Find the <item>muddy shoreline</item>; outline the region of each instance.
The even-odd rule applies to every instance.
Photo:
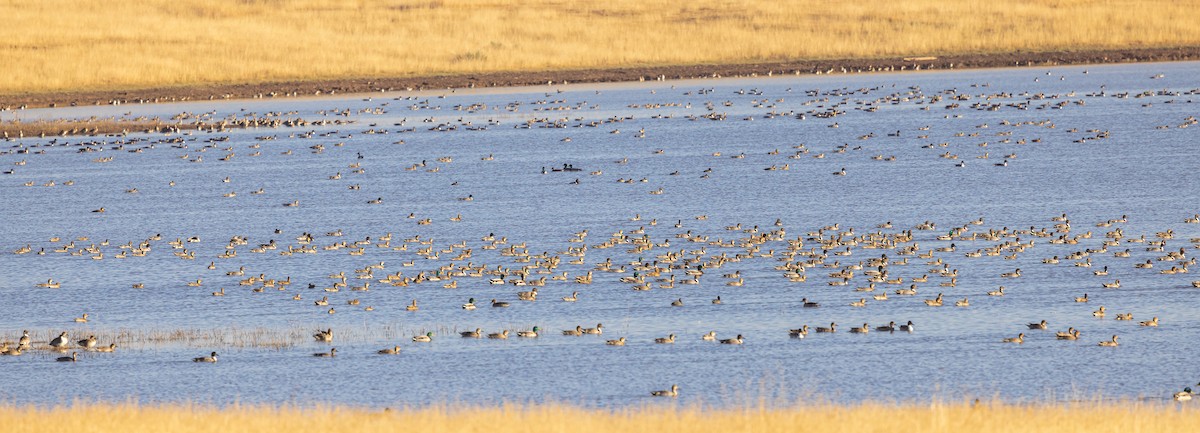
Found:
[[[811,60],[768,63],[736,64],[709,64],[527,72],[501,72],[439,76],[287,81],[246,84],[220,84],[123,90],[16,94],[0,95],[0,109],[7,110],[26,108],[142,103],[174,102],[196,100],[269,98],[407,90],[424,90],[454,88],[502,87],[547,84],[639,81],[721,77],[838,73],[860,73],[893,71],[1045,66],[1200,60],[1200,46],[1192,47],[986,54],[967,54],[902,58]]]

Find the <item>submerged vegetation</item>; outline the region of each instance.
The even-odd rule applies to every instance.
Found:
[[[1010,2],[921,0],[845,2],[798,0],[775,2],[697,0],[688,2],[624,0],[602,2],[425,0],[365,0],[350,2],[327,0],[180,0],[89,2],[16,0],[0,3],[0,15],[9,18],[1,31],[0,58],[6,59],[6,73],[0,77],[0,95],[73,91],[371,77],[392,77],[716,63],[720,64],[807,59],[867,58],[1193,46],[1200,45],[1198,1],[1089,2],[1053,0],[1027,0]]]
[[[284,432],[288,431],[367,432],[415,431],[430,432],[664,432],[808,432],[916,431],[933,433],[967,431],[985,433],[1004,431],[1069,433],[1073,432],[1192,431],[1200,427],[1200,412],[1173,404],[1128,402],[1120,403],[1081,403],[1062,405],[1035,405],[936,403],[925,405],[893,405],[874,403],[847,406],[819,404],[777,408],[761,405],[740,409],[709,410],[696,406],[650,406],[619,411],[588,409],[559,404],[503,405],[488,407],[460,407],[438,406],[383,411],[341,407],[300,407],[234,406],[220,408],[188,404],[153,406],[78,403],[72,406],[51,408],[0,406],[0,418],[6,419],[6,431],[13,433],[50,431],[123,432]]]

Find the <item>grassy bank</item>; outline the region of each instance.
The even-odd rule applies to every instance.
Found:
[[[792,0],[769,2],[737,0],[563,2],[558,0],[502,1],[448,0],[167,0],[129,1],[8,0],[0,3],[0,16],[8,17],[0,32],[0,58],[5,59],[6,73],[0,76],[0,95],[299,80],[323,80],[362,77],[396,77],[495,72],[594,69],[656,65],[756,63],[806,59],[876,58],[1012,52],[1117,49],[1200,45],[1200,1],[1143,0],[1130,2],[1061,0],[967,1],[914,0],[847,2]]]
[[[745,409],[703,410],[692,407],[668,405],[616,411],[586,409],[554,404],[528,406],[516,405],[468,408],[437,407],[380,411],[332,407],[313,408],[236,406],[223,409],[190,405],[146,406],[102,404],[77,404],[70,407],[45,408],[14,406],[0,406],[0,419],[4,419],[7,433],[72,431],[77,432],[167,433],[190,432],[391,432],[395,431],[512,433],[519,432],[722,432],[978,432],[1066,433],[1077,432],[1180,432],[1200,429],[1200,412],[1176,404],[1100,403],[1067,405],[945,404],[921,405],[893,405],[867,404],[848,406],[818,405],[779,409],[749,408]]]

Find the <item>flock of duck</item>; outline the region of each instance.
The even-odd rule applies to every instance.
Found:
[[[1115,320],[1131,325],[1120,335],[1097,336],[1092,346],[1114,347],[1152,328],[1171,326],[1170,317],[1141,320],[1102,293],[1122,289],[1121,277],[1156,278],[1164,286],[1186,286],[1181,276],[1196,266],[1200,237],[1181,241],[1171,227],[1146,233],[1126,233],[1127,216],[1083,223],[1063,213],[1047,219],[1041,226],[985,228],[984,217],[951,224],[928,222],[897,228],[890,222],[860,228],[832,224],[795,233],[779,219],[761,226],[748,222],[713,228],[703,215],[663,222],[637,214],[599,241],[589,229],[580,228],[565,239],[566,248],[550,253],[495,233],[473,235],[478,241],[439,241],[430,235],[393,236],[392,232],[353,237],[340,230],[287,233],[277,229],[265,243],[240,234],[215,243],[193,234],[101,242],[86,236],[62,236],[19,246],[11,253],[22,256],[79,256],[101,261],[172,257],[208,265],[185,279],[135,282],[130,291],[182,286],[188,295],[228,299],[284,293],[272,301],[310,303],[322,315],[349,311],[405,314],[410,312],[518,308],[524,303],[552,301],[586,305],[597,291],[624,288],[638,293],[677,289],[684,293],[660,308],[737,304],[744,288],[765,280],[805,288],[805,297],[783,301],[800,309],[886,311],[892,304],[966,309],[1021,293],[1031,265],[1073,268],[1082,287],[1095,288],[1063,295],[1063,304],[1101,304],[1064,330],[1036,317],[1013,327],[994,343],[1021,345],[1041,340],[1079,341],[1088,338],[1089,320],[1105,320],[1113,307]],[[740,120],[784,119],[832,121],[850,110],[871,113],[891,105],[908,104],[929,109],[991,111],[1063,110],[1083,106],[1087,98],[1130,98],[1130,94],[981,93],[951,89],[929,93],[916,86],[890,92],[882,87],[804,91],[803,109],[786,109],[783,98],[755,98],[753,107],[766,113]],[[0,155],[21,157],[6,174],[25,169],[27,155],[41,155],[51,148],[69,147],[82,154],[121,151],[139,153],[163,147],[182,153],[178,160],[202,164],[207,151],[223,153],[215,162],[228,162],[239,154],[227,137],[209,137],[202,145],[188,132],[154,141],[136,136],[107,141],[19,143]],[[929,158],[966,168],[966,159],[991,159],[989,148],[1041,143],[1041,136],[1012,137],[1013,130],[1024,128],[1056,129],[1054,122],[1046,120],[974,125],[974,131],[955,131],[953,140],[921,146]],[[912,130],[854,136],[859,145],[794,144],[789,151],[769,150],[767,171],[788,171],[801,160],[830,160],[856,152],[868,153],[872,142],[909,139],[930,141],[930,125]],[[0,341],[0,355],[17,356],[34,349],[58,352],[55,362],[80,362],[80,352],[115,352],[120,341],[102,341],[94,335],[71,337],[68,331],[38,341],[26,330],[14,341]],[[355,260],[386,259],[334,270],[325,279],[281,274],[244,257],[267,254],[281,256],[349,254]],[[613,336],[601,323],[560,323],[556,333],[540,327],[454,330],[461,339],[499,340],[554,337]],[[777,331],[781,339],[801,340],[822,334],[915,333],[918,325],[907,318],[888,317],[854,326],[797,323]],[[739,330],[722,335],[711,329],[682,329],[650,337],[623,335],[583,341],[605,346],[666,345],[688,340],[727,345],[753,344]],[[534,117],[513,126],[519,128],[605,128],[615,135],[631,116],[594,120],[568,116]],[[997,285],[960,287],[958,264],[990,257],[1015,263],[1009,271],[981,277]],[[319,182],[341,182],[347,191],[372,190],[364,175],[371,160],[360,153],[349,165],[319,176]],[[433,113],[443,108],[431,99],[397,98],[411,103],[357,110],[335,109],[319,114],[338,117],[383,115],[391,108]],[[501,120],[439,119],[432,115],[421,120],[427,132],[478,131],[501,125]],[[576,112],[599,108],[585,102],[572,104],[550,93],[532,104],[535,114]],[[428,173],[450,172],[455,157],[446,156],[407,164],[404,171]],[[731,120],[721,109],[733,101],[705,101],[703,115],[687,115],[688,122]],[[74,290],[78,283],[43,275],[28,283],[38,290]],[[499,108],[477,103],[452,107],[463,116],[491,109],[511,114],[525,106],[515,101]],[[358,135],[412,134],[418,132],[405,118],[392,131],[373,123]],[[291,133],[292,139],[349,140],[354,132]],[[125,210],[99,202],[89,210],[103,218],[125,218]],[[1108,139],[1108,130],[1071,130],[1079,143]],[[446,335],[425,331],[410,337],[412,344],[438,344]],[[27,180],[26,187],[74,187],[75,180]],[[691,109],[691,103],[630,105],[631,110]],[[470,292],[451,304],[425,288]],[[278,137],[262,134],[250,147],[249,157],[262,157],[262,145]],[[993,166],[1006,167],[1019,159],[1015,151],[1000,151]],[[586,171],[568,164],[552,171],[603,177],[604,170]],[[317,343],[337,343],[332,326],[311,335]],[[424,227],[433,224],[433,216],[411,212],[405,219]],[[400,355],[403,346],[394,342],[373,352],[380,355]],[[308,146],[314,155],[346,145],[341,142]],[[219,185],[223,198],[245,197],[229,189],[229,175]],[[372,192],[365,205],[384,205],[394,200]],[[218,352],[190,358],[197,363],[218,364]],[[301,207],[299,199],[280,200],[272,196],[271,206]],[[1161,128],[1185,128],[1198,124],[1194,116]],[[337,347],[311,353],[311,357],[338,358]],[[877,152],[870,160],[893,163],[898,157]],[[616,179],[621,183],[651,183],[648,176]],[[741,160],[747,155],[712,152],[714,158]],[[1182,97],[1196,93],[1161,91],[1150,96]],[[677,384],[652,396],[678,397]],[[403,307],[397,305],[376,292],[405,297]],[[461,204],[475,201],[475,194],[465,193],[453,198]],[[261,185],[245,188],[251,196],[268,195]],[[134,197],[148,186],[140,185],[123,190]],[[1184,224],[1200,224],[1200,215],[1182,218]],[[637,141],[648,138],[644,127],[632,134]],[[1191,389],[1174,395],[1176,400],[1190,400]],[[96,323],[83,312],[74,323]],[[108,155],[91,161],[109,165],[114,159]],[[1007,130],[987,135],[988,126],[1001,126]],[[703,296],[680,288],[705,287]],[[853,176],[844,166],[832,175]],[[752,88],[740,95],[766,96]],[[695,171],[703,180],[715,171]],[[834,121],[829,130],[849,129]],[[654,149],[648,157],[665,154],[665,149]],[[970,141],[975,151],[959,150]],[[614,163],[627,166],[628,156]],[[464,220],[460,212],[448,221]],[[490,153],[481,162],[497,159]]]

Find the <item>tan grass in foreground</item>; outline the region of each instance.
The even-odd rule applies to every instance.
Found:
[[[313,408],[237,406],[221,409],[191,405],[147,406],[79,403],[69,407],[43,408],[27,406],[0,406],[0,419],[4,419],[6,433],[48,432],[151,433],[208,432],[352,432],[357,433],[410,431],[427,433],[450,432],[514,433],[519,432],[646,432],[659,433],[682,432],[968,432],[977,433],[1010,432],[1034,433],[1041,432],[1151,432],[1160,433],[1194,431],[1200,427],[1200,412],[1174,404],[1100,403],[1065,405],[981,405],[975,408],[968,404],[899,405],[864,404],[852,406],[818,405],[779,409],[748,408],[709,411],[690,407],[649,407],[612,412],[554,404],[456,408],[444,407],[380,411],[332,407]]]
[[[1200,46],[1200,0],[1142,0],[1124,1],[1042,0],[995,1],[981,0],[873,0],[856,2],[815,0],[754,1],[750,0],[611,0],[600,2],[548,0],[498,1],[456,0],[165,0],[130,1],[8,0],[0,4],[5,23],[0,29],[0,59],[4,59],[5,73],[0,75],[0,94],[141,88],[160,86],[370,77],[395,77],[504,71],[525,71],[712,63],[741,63],[803,59],[870,58],[949,54],[1185,46]]]

